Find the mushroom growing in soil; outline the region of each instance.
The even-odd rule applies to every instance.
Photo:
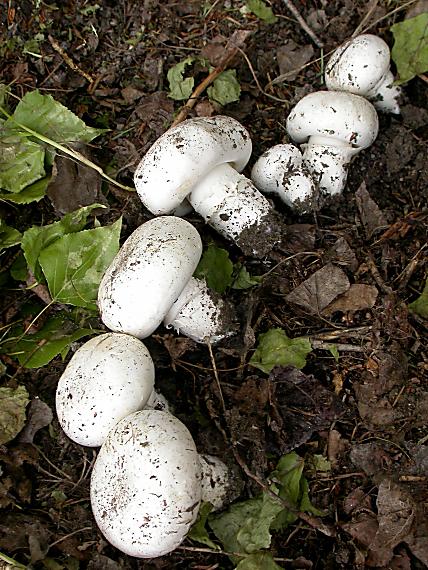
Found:
[[[194,441],[189,431],[179,420],[169,413],[156,410],[143,410],[130,415],[122,420],[111,430],[99,452],[92,472],[90,493],[92,510],[96,521],[105,538],[118,549],[129,555],[142,558],[158,557],[173,551],[184,539],[197,516],[202,496],[202,469]]]
[[[134,176],[135,187],[144,205],[155,215],[171,213],[187,198],[195,210],[213,227],[224,236],[232,240],[248,255],[262,256],[269,252],[280,239],[280,229],[278,219],[267,200],[248,179],[240,174],[250,158],[252,145],[249,134],[239,122],[228,116],[218,116],[211,118],[196,118],[187,120],[166,132],[158,139],[139,163]]]
[[[78,444],[95,447],[102,445],[108,433],[117,422],[133,412],[148,407],[158,407],[165,408],[165,400],[154,391],[154,365],[149,352],[143,343],[136,338],[126,334],[116,333],[106,333],[90,339],[75,352],[59,380],[56,392],[56,408],[59,422],[67,435]]]
[[[326,67],[325,74],[326,87],[330,90],[345,91],[366,97],[371,101],[376,108],[382,111],[398,114],[400,110],[397,100],[401,93],[400,88],[393,84],[394,78],[390,68],[390,49],[384,40],[372,34],[363,34],[349,40],[337,48],[331,57]]]
[[[277,194],[288,207],[303,213],[316,208],[317,194],[315,185],[307,168],[303,163],[302,154],[298,148],[290,144],[278,144],[263,153],[253,166],[251,173],[251,178],[258,189],[264,192]]]
[[[123,245],[102,278],[98,294],[98,305],[102,321],[111,330],[130,334],[142,340],[152,334],[162,321],[168,327],[172,327],[197,342],[215,342],[230,334],[231,308],[215,293],[209,290],[204,281],[192,277],[202,253],[202,242],[197,230],[188,222],[180,218],[172,216],[163,216],[148,221],[135,230]]]
[[[333,195],[341,193],[346,183],[348,165],[353,157],[359,152],[372,144],[376,138],[378,131],[378,119],[376,111],[371,103],[362,97],[351,93],[335,91],[320,91],[308,95],[299,101],[287,118],[287,131],[292,139],[304,148],[303,161],[322,193]]]

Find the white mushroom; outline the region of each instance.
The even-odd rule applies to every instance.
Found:
[[[342,192],[346,182],[348,166],[353,156],[373,143],[378,133],[378,119],[376,111],[372,105],[364,98],[347,92],[325,91],[320,91],[308,95],[299,101],[290,114],[287,120],[287,130],[291,138],[304,147],[303,161],[311,173],[314,180],[319,186],[320,191],[330,195],[334,195]]]
[[[208,339],[214,342],[229,334],[228,325],[230,321],[230,307],[208,289],[205,282],[192,278],[202,252],[202,242],[196,229],[185,220],[171,216],[163,216],[146,222],[134,231],[121,248],[101,280],[98,295],[98,304],[102,320],[109,329],[130,334],[139,338],[145,338],[151,334],[165,318],[165,323],[198,342],[203,342]]]
[[[214,511],[222,509],[225,505],[228,498],[234,490],[232,492],[232,486],[231,479],[228,467],[218,458],[214,456],[205,454],[201,454],[199,457],[201,467],[202,477],[201,483],[202,489],[201,501],[212,503]]]
[[[117,333],[106,333],[90,339],[78,349],[71,359],[59,380],[56,392],[56,408],[59,422],[67,435],[76,443],[87,446],[101,446],[111,428],[120,420],[131,413],[141,409],[148,405],[155,407],[159,405],[159,396],[154,390],[154,365],[149,352],[141,341],[129,335]]]
[[[132,556],[143,558],[159,557],[170,552],[180,545],[196,519],[201,499],[201,467],[193,438],[185,426],[176,418],[169,413],[155,410],[143,410],[130,415],[118,423],[109,434],[98,455],[92,472],[90,493],[92,510],[98,526],[107,540],[121,551]]]
[[[251,173],[251,178],[258,189],[266,193],[273,193],[278,195],[286,205],[295,210],[306,212],[314,208],[316,201],[316,189],[311,176],[306,167],[302,162],[302,155],[299,149],[293,145],[287,144],[278,144],[263,153],[253,166]]]
[[[153,145],[138,165],[134,177],[136,189],[144,205],[155,215],[173,212],[186,197],[195,210],[213,227],[224,236],[232,240],[247,254],[264,255],[279,241],[279,232],[277,219],[268,201],[247,178],[239,174],[247,163],[251,154],[252,146],[249,134],[239,122],[232,118],[224,116],[218,116],[211,118],[197,118],[187,120],[166,132]]]
[[[400,88],[394,84],[394,78],[390,69],[390,49],[384,40],[372,34],[363,34],[349,40],[337,48],[331,57],[326,67],[325,74],[326,85],[329,90],[346,91],[366,97],[371,100],[375,107],[382,111],[398,114],[400,110],[397,100],[401,93]]]

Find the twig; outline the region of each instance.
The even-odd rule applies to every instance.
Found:
[[[310,37],[317,47],[322,48],[324,44],[317,36],[313,30],[309,26],[303,18],[294,4],[291,0],[282,0],[286,6],[296,19],[299,24],[302,28]]]
[[[209,340],[208,339],[207,344],[213,368],[215,380],[216,380],[217,386],[222,407],[225,412],[226,409],[222,391],[219,377],[216,364],[213,353],[211,344]]]
[[[95,80],[86,72],[77,66],[77,65],[63,49],[54,38],[50,35],[48,35],[48,39],[52,46],[55,51],[60,54],[66,64],[74,71],[82,75],[91,85]]]
[[[351,37],[355,37],[360,34],[361,31],[369,20],[377,6],[379,0],[372,0],[365,15],[353,33]]]
[[[247,30],[239,30],[234,32],[228,41],[225,47],[225,52],[219,64],[195,89],[186,103],[182,108],[171,126],[172,128],[187,118],[190,111],[195,105],[197,101],[202,94],[214,81],[221,73],[227,69],[237,54],[240,46],[244,44],[251,32]]]
[[[93,530],[93,526],[87,526],[89,527],[84,527],[68,534],[58,539],[50,544],[49,545],[49,549],[61,542],[79,533],[86,531]]]
[[[316,340],[311,337],[309,337],[311,344],[314,349],[328,350],[335,349],[339,352],[357,352],[364,353],[369,349],[367,347],[349,344],[342,343],[336,344],[338,343],[327,343],[321,340]]]
[[[404,9],[418,1],[419,0],[409,0],[409,1],[403,4],[392,10],[372,23],[361,31],[361,33],[365,33],[366,32],[378,24],[382,21],[388,18],[392,15]]]

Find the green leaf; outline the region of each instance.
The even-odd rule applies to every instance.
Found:
[[[428,12],[425,12],[415,17],[400,22],[391,26],[391,31],[394,37],[394,45],[391,51],[391,56],[396,65],[399,76],[397,83],[404,83],[418,75],[428,71]]]
[[[24,256],[21,250],[19,254],[11,266],[10,270],[10,274],[14,280],[21,281],[26,281],[28,272],[27,268],[27,264]]]
[[[11,342],[6,344],[4,350],[17,358],[20,364],[26,368],[38,368],[47,364],[56,356],[62,353],[64,358],[71,343],[76,341],[83,337],[96,334],[98,332],[89,328],[77,328],[73,322],[62,313],[49,319],[42,329],[33,334],[26,334],[16,343]],[[17,334],[17,330],[15,327],[11,334]]]
[[[255,15],[260,19],[269,24],[275,23],[278,19],[273,13],[271,8],[264,3],[263,0],[246,0],[246,6],[250,12],[251,12]]]
[[[29,401],[28,397],[28,393],[24,386],[19,386],[15,389],[6,387],[0,387],[0,444],[2,445],[12,440],[24,427],[26,418],[25,411],[27,405]]]
[[[44,163],[45,150],[42,146],[29,140],[27,136],[2,130],[0,137],[0,187],[3,189],[13,193],[18,193],[26,187],[36,181],[45,176]]]
[[[303,477],[301,482],[302,492],[302,497],[300,503],[300,511],[307,512],[313,514],[316,516],[325,516],[325,513],[312,505],[309,496],[309,486],[307,480]]]
[[[235,270],[238,269],[238,272],[232,283],[231,288],[239,290],[243,289],[247,289],[259,284],[260,284],[263,278],[262,276],[251,276],[244,265],[240,266],[235,266]]]
[[[119,250],[119,241],[121,226],[121,219],[110,226],[92,229],[66,235],[57,240],[42,251],[39,257],[39,262],[46,278],[51,296],[54,301],[92,309],[96,309],[97,292],[102,276]]]
[[[209,515],[213,507],[211,503],[203,502],[200,507],[197,520],[191,528],[187,536],[190,539],[205,545],[213,549],[219,549],[219,546],[212,541],[209,537],[208,532],[205,526]]]
[[[27,187],[23,190],[17,194],[9,193],[0,193],[0,199],[8,200],[14,203],[21,204],[27,204],[32,202],[41,200],[45,196],[46,190],[51,179],[51,176],[47,176],[41,179]]]
[[[415,313],[424,318],[428,320],[428,277],[425,283],[424,289],[420,296],[414,302],[410,303],[408,307],[411,312]]]
[[[9,226],[0,218],[0,251],[7,248],[11,247],[20,243],[22,235],[19,231]]]
[[[312,349],[310,341],[304,337],[300,337],[293,339],[288,338],[283,329],[270,329],[269,331],[260,335],[258,346],[250,360],[250,364],[268,374],[276,365],[285,366],[291,365],[297,368],[303,368],[306,364],[306,356],[310,353]]]
[[[192,77],[184,78],[185,69],[194,62],[195,58],[191,57],[188,57],[168,70],[167,77],[169,84],[169,90],[168,96],[175,100],[187,100],[190,96],[193,90],[194,84],[194,78]]]
[[[201,259],[194,273],[195,277],[206,280],[208,287],[219,293],[223,293],[232,282],[233,265],[226,250],[219,248],[214,245],[209,245],[203,254]]]
[[[336,362],[338,362],[340,357],[338,349],[336,345],[335,344],[331,344],[328,349],[334,358]]]
[[[315,470],[319,472],[330,472],[331,470],[331,462],[324,456],[319,454],[315,454],[311,456],[312,462],[312,464]]]
[[[44,226],[33,226],[24,232],[22,240],[22,247],[27,262],[36,279],[40,282],[44,281],[43,275],[38,260],[41,251],[63,236],[67,234],[78,232],[84,228],[88,217],[92,210],[99,207],[104,208],[104,206],[97,204],[93,204],[79,209],[64,216],[60,221]]]
[[[212,86],[208,87],[207,92],[209,99],[217,102],[223,106],[233,102],[238,101],[241,93],[241,88],[236,76],[236,70],[230,68],[229,70],[223,71],[214,81]]]
[[[49,95],[43,95],[37,90],[26,94],[18,104],[11,118],[6,121],[5,125],[16,130],[18,123],[58,143],[63,143],[80,142],[87,143],[106,131],[103,129],[97,129],[86,126],[84,122],[68,109]]]
[[[252,554],[244,559],[236,566],[236,570],[283,570],[283,567],[279,566],[274,560],[272,556],[269,552],[260,552],[258,553]]]

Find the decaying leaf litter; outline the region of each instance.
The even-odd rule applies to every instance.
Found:
[[[12,96],[1,95],[0,104],[10,114],[18,101],[38,88],[41,95],[51,95],[95,129],[111,129],[94,141],[67,138],[56,126],[44,135],[60,144],[75,139],[85,146],[65,148],[88,157],[125,188],[132,185],[132,173],[140,157],[174,120],[174,114],[186,103],[185,117],[219,112],[235,117],[251,131],[255,159],[272,145],[286,140],[285,120],[290,108],[307,93],[322,88],[321,42],[324,56],[358,29],[380,34],[391,46],[396,38],[396,65],[405,83],[401,117],[380,116],[379,138],[351,166],[346,194],[314,216],[297,217],[275,201],[289,228],[284,242],[269,258],[259,261],[243,255],[191,214],[188,218],[202,234],[207,254],[199,270],[234,302],[239,315],[240,333],[211,350],[161,329],[146,342],[156,363],[157,383],[191,431],[200,449],[231,461],[243,479],[244,491],[221,524],[205,512],[191,537],[172,555],[153,561],[138,561],[124,556],[108,545],[97,531],[90,512],[88,482],[96,451],[69,442],[53,418],[55,386],[70,352],[84,333],[99,334],[103,327],[91,309],[94,290],[83,278],[83,288],[52,287],[49,260],[81,254],[80,232],[100,232],[99,248],[105,252],[105,235],[116,242],[122,216],[122,240],[150,216],[133,193],[110,183],[81,184],[92,169],[78,160],[71,162],[63,151],[11,132],[32,156],[35,176],[19,190],[2,185],[10,200],[1,204],[2,282],[2,427],[0,504],[3,510],[0,537],[0,555],[37,568],[234,568],[338,568],[385,567],[423,568],[428,558],[426,436],[426,195],[426,55],[407,62],[400,51],[411,16],[417,16],[423,38],[425,2],[344,2],[294,3],[318,43],[309,37],[290,11],[288,1],[265,4],[260,2],[168,3],[66,3],[57,11],[54,5],[12,2],[3,17],[2,82],[11,85]],[[172,98],[170,77],[182,69],[188,97],[213,73],[210,92],[197,93],[198,99]],[[236,72],[222,100],[221,82],[213,85],[225,67]],[[226,41],[239,32],[242,42],[231,60]],[[97,203],[95,223],[87,208],[68,220],[62,215]],[[65,202],[61,191],[61,177],[71,196]],[[63,284],[73,283],[66,265]],[[13,172],[8,181],[15,185],[19,177]],[[32,203],[47,190],[48,197]]]

